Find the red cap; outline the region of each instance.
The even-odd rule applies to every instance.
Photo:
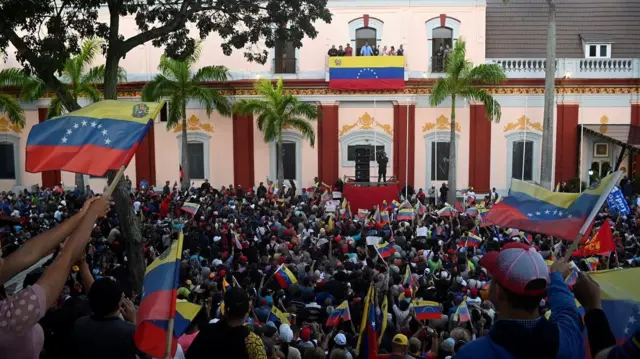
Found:
[[[226,277],[226,270],[223,269],[219,271],[218,274],[221,277]]]
[[[478,290],[477,288],[474,288],[470,289],[470,296],[475,298],[476,297],[478,296]]]
[[[411,297],[412,293],[410,288],[406,288],[404,291],[404,294],[406,298],[407,298]]]
[[[505,245],[501,252],[489,252],[480,259],[479,264],[486,269],[496,281],[501,286],[516,294],[526,296],[534,296],[544,294],[546,288],[542,289],[526,289],[526,287],[531,281],[543,279],[548,285],[549,281],[549,271],[545,261],[539,253],[533,248],[523,243],[513,242]]]
[[[310,341],[311,333],[311,329],[308,327],[304,327],[300,332],[300,338],[304,341]]]

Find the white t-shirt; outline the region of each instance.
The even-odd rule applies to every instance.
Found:
[[[57,210],[54,214],[54,218],[58,221],[60,222],[62,218],[62,212],[59,210]]]
[[[139,201],[135,201],[133,204],[135,212],[138,213],[139,213],[141,205],[141,202]]]

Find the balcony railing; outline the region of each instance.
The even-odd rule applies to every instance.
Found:
[[[297,58],[273,58],[273,73],[278,74],[297,74]]]
[[[590,59],[568,58],[560,58],[556,60],[556,71],[555,78],[562,78],[567,77],[574,78],[640,78],[640,59]],[[487,59],[486,62],[488,63],[501,65],[509,78],[545,78],[546,60],[541,58],[505,58],[503,59]]]

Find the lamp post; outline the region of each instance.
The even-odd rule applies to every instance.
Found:
[[[593,169],[589,169],[588,172],[589,177],[588,179],[587,186],[590,186],[591,184],[591,180],[594,173],[594,170]]]

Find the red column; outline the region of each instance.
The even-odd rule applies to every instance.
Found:
[[[470,108],[470,137],[469,160],[469,185],[473,187],[476,193],[489,193],[491,189],[490,177],[491,159],[491,123],[486,116],[485,106],[482,104],[478,105],[472,104]]]
[[[400,186],[404,186],[405,184],[414,185],[415,159],[415,104],[394,104],[393,151],[393,174],[396,178]],[[408,174],[407,171],[407,163],[408,165]]]
[[[335,104],[322,104],[319,106],[322,114],[322,119],[318,121],[317,130],[318,138],[317,142],[318,164],[318,176],[321,181],[331,185],[336,182],[339,176],[339,143],[338,139],[339,127],[339,114],[338,116],[339,105]]]
[[[57,184],[61,183],[61,173],[58,169],[57,171],[43,171],[41,174],[42,178],[42,182],[41,187],[49,188],[53,188]],[[48,109],[46,108],[38,108],[38,119],[40,123],[45,121]]]
[[[161,185],[156,183],[155,145],[155,140],[154,129],[155,125],[152,125],[149,131],[145,136],[139,146],[135,154],[136,162],[136,183],[139,183],[144,177],[152,186]]]
[[[630,126],[636,126],[640,127],[640,102],[631,102],[631,113]],[[629,172],[633,178],[637,172],[640,168],[640,154],[636,154],[633,163],[633,168]]]
[[[579,105],[574,103],[570,104],[564,103],[558,103],[557,108],[557,129],[555,155],[555,183],[563,182],[567,182],[578,175],[578,161],[579,157],[578,144]]]
[[[234,185],[240,185],[246,189],[252,188],[254,185],[254,141],[253,135],[254,127],[252,115],[246,116],[242,116],[235,114],[233,116],[233,151],[234,173]]]

